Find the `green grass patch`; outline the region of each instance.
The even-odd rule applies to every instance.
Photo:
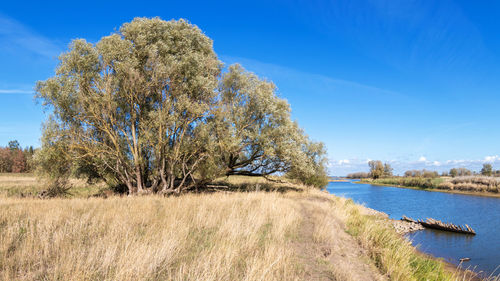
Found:
[[[435,189],[439,188],[439,185],[445,181],[443,178],[435,178],[413,177],[392,177],[388,178],[383,178],[371,180],[364,180],[361,182],[367,183],[385,185],[396,185],[400,186],[417,188],[426,189]]]

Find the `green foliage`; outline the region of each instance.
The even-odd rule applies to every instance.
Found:
[[[487,163],[485,163],[484,165],[483,163],[483,168],[481,170],[481,174],[487,176],[492,176],[493,172],[493,169],[491,164]]]
[[[218,136],[219,152],[227,170],[226,175],[239,175],[270,174],[284,171],[289,163],[283,159],[293,157],[292,152],[299,150],[302,136],[297,127],[290,119],[290,112],[289,105],[283,100],[276,96],[274,84],[260,79],[252,73],[246,72],[240,65],[232,65],[222,77],[219,89],[221,95],[219,105],[214,120],[214,130]]]
[[[427,188],[439,188],[440,184],[444,182],[444,180],[440,178],[436,178],[414,177],[391,177],[387,178],[383,178],[374,180],[370,183],[376,184],[391,185],[396,185],[408,187]]]
[[[418,177],[431,178],[435,178],[439,177],[439,175],[437,171],[431,171],[424,169],[422,170],[410,170],[405,172],[404,175],[406,177]]]
[[[390,164],[386,163],[384,165],[384,174],[383,172],[384,177],[389,177],[393,175],[393,169]]]
[[[207,158],[207,146],[210,142],[205,120],[215,101],[215,88],[221,65],[212,49],[212,41],[196,27],[183,20],[166,22],[157,18],[151,19],[137,18],[121,27],[119,32],[103,38],[95,45],[82,40],[73,41],[68,52],[60,57],[61,62],[55,77],[38,84],[37,91],[44,104],[53,108],[56,121],[59,125],[58,135],[67,141],[69,158],[80,162],[78,171],[113,182],[125,184],[130,193],[141,192],[149,185],[152,189],[179,190],[188,181],[192,182],[194,170]]]
[[[368,164],[370,168],[370,175],[373,179],[377,179],[384,176],[384,172],[385,172],[383,163],[381,161],[377,160],[372,160],[368,162]]]
[[[46,189],[41,196],[47,197],[66,196],[71,186],[69,183],[69,178],[71,174],[73,163],[68,141],[65,137],[59,134],[60,129],[59,124],[55,122],[53,118],[49,118],[44,125],[42,139],[42,148],[34,155],[33,162],[36,168],[35,172],[39,175],[45,177],[47,182]]]
[[[42,130],[43,132],[41,140],[42,144],[42,148],[35,153],[33,161],[35,164],[37,174],[42,175],[54,181],[60,178],[68,178],[71,174],[72,165],[71,152],[69,149],[68,139],[59,134],[60,130],[58,123],[55,122],[53,118],[49,118],[45,123]]]
[[[450,173],[449,171],[450,176],[455,177],[458,175],[458,170],[455,168],[450,169]]]
[[[289,178],[296,179],[305,184],[321,187],[327,184],[325,149],[322,144],[310,141],[297,124],[290,119],[290,108],[287,102],[276,95],[276,88],[273,83],[260,79],[252,73],[247,72],[239,65],[232,65],[223,76],[219,87],[220,95],[220,101],[213,120],[213,128],[217,137],[218,149],[217,155],[220,155],[221,161],[224,165],[225,175],[246,175],[251,176],[268,175],[276,173],[285,173]]]
[[[328,183],[328,178],[326,164],[327,166],[326,153],[323,143],[313,142],[307,141],[303,146],[302,150],[297,152],[301,157],[293,158],[290,169],[287,174],[287,177],[299,180],[301,183],[321,188],[326,186]]]
[[[21,149],[20,146],[19,142],[16,140],[12,140],[14,141],[9,141],[8,146],[10,150],[19,150]]]
[[[464,176],[468,176],[472,175],[472,172],[469,170],[465,168],[452,168],[449,173],[451,177]]]
[[[213,50],[212,41],[197,27],[184,20],[166,22],[160,19],[135,18],[132,22],[124,24],[117,33],[104,37],[94,45],[81,39],[72,41],[69,51],[60,56],[60,62],[55,76],[37,84],[37,97],[42,100],[44,105],[52,109],[53,116],[46,125],[41,151],[37,157],[40,168],[52,178],[66,177],[71,173],[91,179],[102,179],[112,185],[125,185],[129,193],[150,191],[177,192],[204,184],[222,175],[267,175],[275,173],[289,173],[304,182],[319,185],[326,179],[325,152],[322,145],[309,141],[297,124],[291,121],[289,104],[277,97],[272,83],[260,79],[237,65],[233,66],[221,77],[221,63]],[[55,163],[55,170],[50,170],[49,163]]]

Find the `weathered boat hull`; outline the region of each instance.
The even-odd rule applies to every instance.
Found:
[[[433,219],[431,218],[427,218],[426,221],[418,220],[414,220],[403,215],[403,216],[402,220],[410,222],[418,223],[427,228],[458,233],[473,235],[477,234],[476,233],[472,228],[467,225],[463,226],[457,225],[450,223],[444,223],[438,220]]]

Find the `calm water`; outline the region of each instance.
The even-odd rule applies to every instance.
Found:
[[[408,235],[414,244],[422,251],[444,259],[458,265],[460,258],[469,257],[471,261],[462,263],[464,268],[470,267],[478,272],[482,271],[490,275],[494,270],[495,274],[500,274],[500,269],[495,270],[500,263],[500,198],[495,198],[415,190],[392,187],[385,187],[362,184],[357,184],[350,182],[331,182],[327,189],[330,193],[352,199],[356,202],[377,210],[387,213],[392,219],[400,219],[404,215],[417,219],[423,219],[430,217],[444,221],[462,225],[467,224],[475,230],[478,235],[472,236],[434,230],[426,230],[418,231]]]

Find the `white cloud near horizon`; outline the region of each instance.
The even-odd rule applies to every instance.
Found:
[[[495,156],[486,156],[484,159],[485,162],[493,162],[500,161],[500,157],[497,155],[493,155]]]
[[[500,156],[496,155],[486,156],[481,159],[456,159],[443,161],[443,162],[435,160],[431,161],[426,159],[424,160],[425,157],[421,157],[415,161],[408,161],[394,160],[382,161],[389,163],[393,168],[395,174],[403,175],[406,170],[419,170],[424,169],[431,170],[435,170],[439,172],[448,171],[452,168],[462,167],[479,172],[483,164],[488,163],[492,164],[494,169],[500,169]],[[328,166],[329,172],[331,175],[340,176],[344,176],[350,173],[359,172],[367,172],[369,169],[367,162],[371,159],[346,159],[338,160],[330,159]]]

